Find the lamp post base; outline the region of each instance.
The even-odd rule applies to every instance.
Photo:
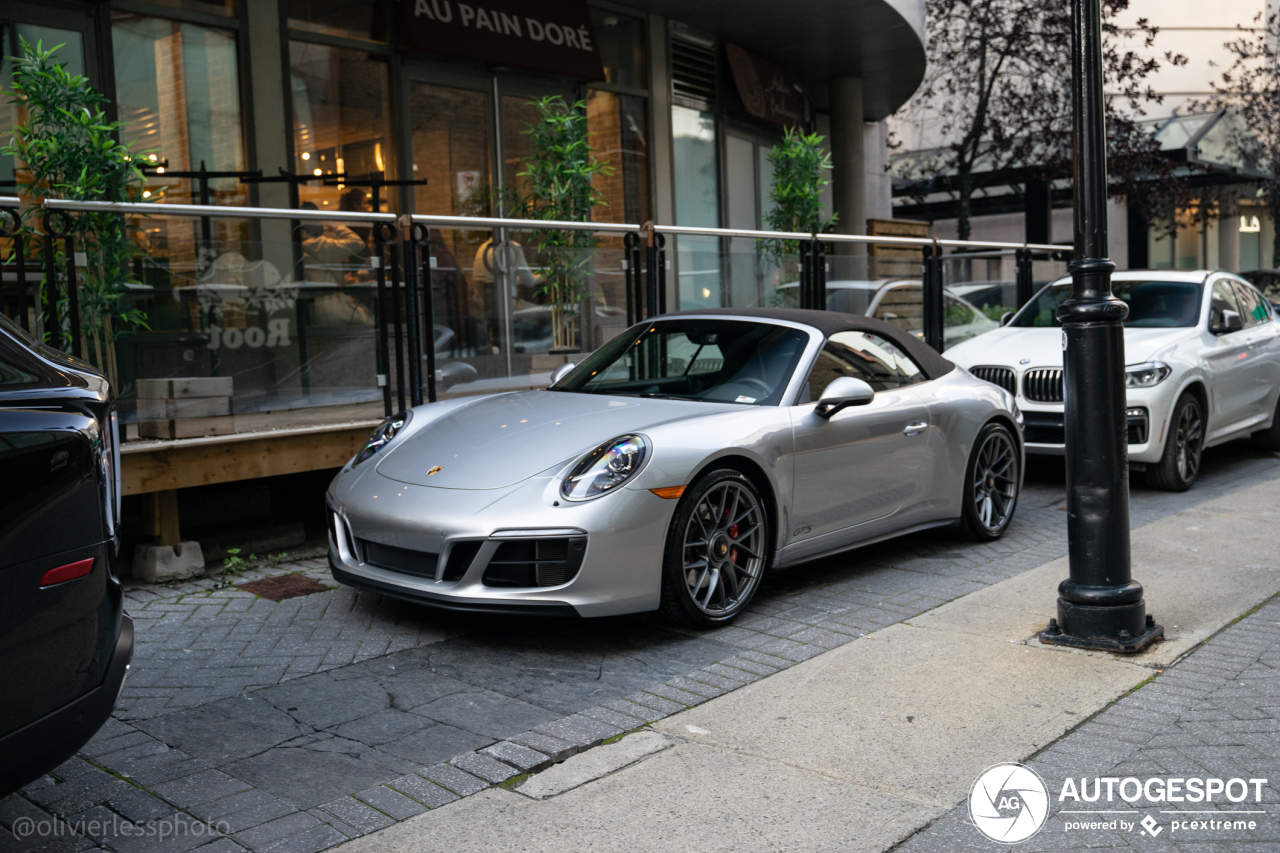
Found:
[[[1059,619],[1051,619],[1047,628],[1037,636],[1045,644],[1129,654],[1141,652],[1157,640],[1163,638],[1163,626],[1156,624],[1153,617],[1145,612],[1145,603],[1141,601],[1131,605],[1096,607],[1069,603],[1060,598],[1058,602]]]

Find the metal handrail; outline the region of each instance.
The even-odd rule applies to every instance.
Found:
[[[7,207],[15,207],[20,206],[21,202],[20,198],[16,196],[0,196],[0,206]]]
[[[60,199],[44,199],[42,205],[45,209],[79,212],[112,212],[130,214],[170,215],[240,219],[250,218],[307,221],[323,220],[328,221],[378,223],[396,223],[396,214],[352,211],[331,211],[249,207],[226,207],[185,204],[129,202],[84,201]]]
[[[43,199],[42,204],[45,209],[85,212],[107,212],[228,218],[235,219],[253,218],[301,221],[329,221],[375,223],[395,223],[403,218],[391,213],[307,210],[253,207],[226,207],[165,203],[83,201],[59,199]],[[779,240],[816,240],[838,243],[912,246],[971,247],[990,249],[1027,249],[1039,252],[1068,252],[1071,246],[1048,244],[972,241],[879,235],[791,232],[667,225],[652,225],[653,231],[660,234]],[[507,218],[415,214],[406,216],[412,223],[443,228],[534,230],[546,229],[591,231],[597,233],[633,233],[645,229],[640,224],[517,219]],[[18,204],[20,199],[0,197],[0,204]]]
[[[551,229],[560,230],[579,230],[603,233],[633,233],[642,229],[640,225],[624,223],[617,223],[514,219],[493,217],[481,217],[414,214],[409,217],[413,223],[446,228],[450,227],[477,230],[493,230],[501,228],[514,230]]]

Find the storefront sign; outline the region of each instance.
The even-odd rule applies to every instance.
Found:
[[[479,0],[469,3],[451,0],[400,0],[403,39],[407,48],[445,53],[497,63],[560,74],[590,81],[604,80],[604,76],[586,0]]]
[[[797,127],[804,124],[804,106],[790,73],[784,69],[731,43],[725,43],[727,59],[741,100],[745,110],[750,115],[781,126]]]

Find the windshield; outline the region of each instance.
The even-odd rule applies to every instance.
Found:
[[[588,357],[573,372],[550,390],[559,391],[775,406],[781,398],[810,337],[800,329],[750,321],[711,319],[674,319],[651,323],[641,328],[628,330]]]
[[[1167,281],[1120,280],[1111,282],[1113,293],[1129,305],[1129,313],[1123,325],[1134,328],[1192,327],[1198,324],[1201,301],[1201,284],[1193,282]],[[1071,286],[1069,281],[1046,286],[1008,325],[1019,327],[1056,327],[1060,325],[1056,315],[1057,308],[1069,297]]]

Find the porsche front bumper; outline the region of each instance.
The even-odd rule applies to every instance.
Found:
[[[557,478],[538,477],[501,489],[468,490],[433,488],[405,483],[382,476],[371,466],[345,470],[333,481],[328,497],[330,566],[336,580],[352,587],[453,610],[593,617],[655,610],[659,605],[662,556],[669,521],[676,503],[643,490],[623,487],[596,500],[577,503],[559,499]]]

